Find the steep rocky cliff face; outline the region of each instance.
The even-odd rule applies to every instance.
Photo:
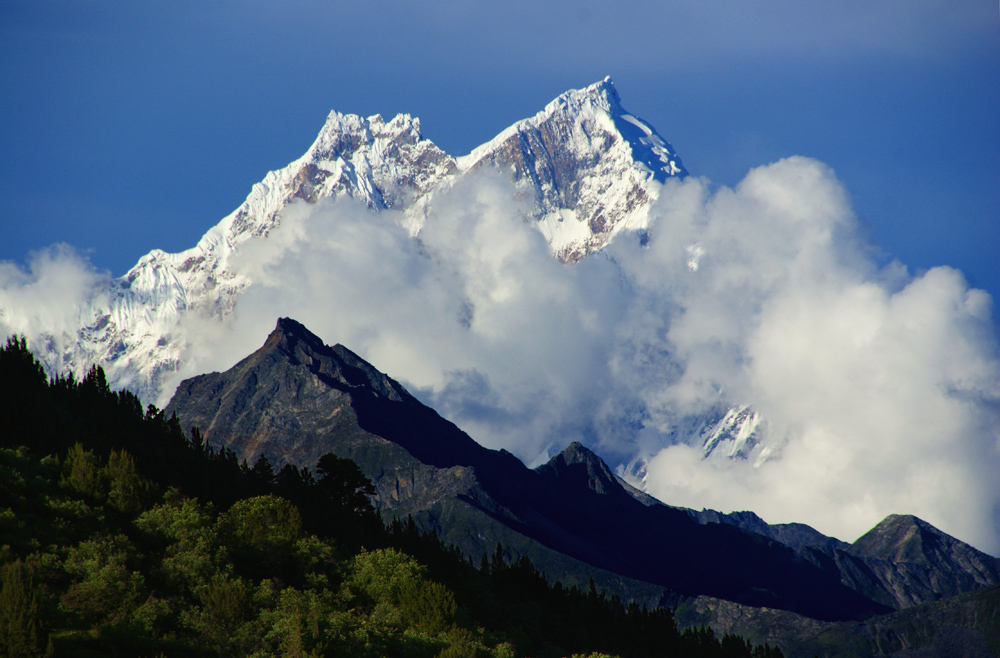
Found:
[[[182,382],[165,411],[176,414],[185,430],[198,426],[211,444],[230,449],[250,464],[263,455],[276,467],[288,463],[311,468],[326,451],[355,460],[377,489],[377,504],[386,516],[412,515],[424,529],[432,529],[473,557],[492,553],[499,541],[514,555],[526,555],[553,579],[584,586],[590,577],[625,596],[657,603],[665,596],[709,594],[750,604],[785,608],[821,618],[853,618],[880,611],[882,607],[840,583],[839,574],[825,572],[780,543],[730,525],[698,523],[681,510],[637,501],[597,455],[576,442],[537,470],[530,470],[509,453],[480,447],[462,431],[408,394],[400,385],[342,346],[329,347],[294,320],[281,319],[262,347],[224,373],[202,375]]]

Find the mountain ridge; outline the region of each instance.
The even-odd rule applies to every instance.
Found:
[[[310,204],[333,200],[352,201],[376,213],[389,211],[416,242],[427,222],[434,220],[434,198],[482,168],[496,169],[513,183],[513,193],[521,198],[518,219],[533,225],[546,239],[551,256],[569,265],[599,251],[622,233],[638,233],[640,242],[646,238],[650,203],[661,195],[664,181],[688,175],[674,149],[648,123],[626,110],[610,76],[585,88],[564,92],[533,116],[517,122],[463,157],[452,157],[422,135],[420,120],[405,113],[388,120],[377,114],[367,117],[330,111],[312,144],[300,157],[254,184],[244,202],[209,230],[189,249],[172,254],[154,248],[121,278],[104,281],[76,311],[76,318],[66,327],[51,327],[29,337],[29,343],[49,372],[83,376],[93,365],[102,365],[112,386],[131,389],[145,402],[165,406],[184,373],[196,375],[205,359],[189,328],[206,327],[225,332],[234,325],[243,296],[254,284],[258,272],[248,256],[281,225],[284,209],[293,203]],[[723,406],[691,425],[692,434],[673,438],[704,443],[706,457],[754,459],[764,454],[756,436],[756,416],[748,417],[744,407],[729,409]],[[17,327],[6,327],[4,309],[0,309],[0,332],[17,333]],[[642,477],[625,477],[638,490],[645,486]],[[641,470],[645,453],[636,455],[635,467]]]
[[[399,210],[411,235],[418,234],[427,218],[427,204],[436,191],[487,165],[508,173],[534,209],[531,219],[545,236],[555,257],[572,262],[606,245],[620,231],[645,227],[647,206],[664,178],[687,174],[671,146],[642,121],[624,110],[610,77],[583,89],[565,92],[538,114],[499,133],[526,135],[523,149],[494,138],[463,158],[453,158],[421,135],[419,119],[403,113],[388,121],[376,114],[368,118],[331,111],[317,137],[302,156],[253,185],[245,201],[202,236],[194,247],[174,254],[154,248],[124,275],[93,291],[69,328],[54,327],[31,339],[32,347],[50,372],[84,374],[94,365],[102,365],[111,383],[135,391],[143,400],[163,404],[172,392],[163,388],[181,367],[187,346],[178,326],[192,318],[223,324],[234,315],[241,295],[254,281],[233,259],[248,241],[265,240],[281,220],[282,210],[294,201],[315,203],[322,199],[353,199],[374,211]],[[567,139],[562,146],[554,138]]]
[[[729,525],[697,523],[684,512],[664,505],[646,505],[629,494],[602,459],[576,442],[533,471],[509,453],[482,448],[452,423],[405,395],[381,395],[358,376],[352,386],[340,361],[347,348],[325,348],[317,337],[295,335],[308,329],[282,319],[260,349],[226,372],[197,376],[181,384],[164,413],[176,414],[183,428],[200,427],[207,442],[236,451],[237,458],[251,461],[263,454],[275,465],[290,463],[311,468],[327,452],[354,459],[376,487],[378,507],[390,517],[412,515],[423,528],[432,529],[473,557],[491,554],[498,540],[530,556],[552,578],[562,580],[582,565],[645,589],[659,585],[663,597],[709,593],[755,605],[778,605],[823,618],[852,618],[886,609],[841,584],[839,577],[796,555],[790,547]],[[369,371],[370,381],[391,381]]]

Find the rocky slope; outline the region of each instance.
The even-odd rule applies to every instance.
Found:
[[[891,515],[848,547],[811,547],[802,554],[827,569],[836,568],[845,584],[873,599],[900,609],[953,596],[957,594],[1000,584],[1000,561],[944,533],[919,518],[909,515]]]
[[[662,505],[646,505],[632,497],[598,456],[576,443],[534,471],[508,453],[482,448],[450,422],[415,400],[397,384],[342,346],[328,347],[298,323],[283,318],[261,348],[225,373],[207,374],[184,381],[165,411],[176,414],[185,429],[198,426],[211,444],[228,447],[250,463],[263,454],[276,466],[291,462],[309,468],[326,451],[355,460],[378,489],[377,505],[389,516],[412,514],[424,528],[437,530],[442,538],[474,557],[492,553],[499,541],[515,555],[528,555],[550,578],[576,584],[596,574],[620,594],[646,601],[654,590],[662,597],[709,595],[757,606],[770,605],[829,620],[860,617],[886,609],[840,583],[838,575],[824,571],[776,541],[724,524],[699,524],[682,511]]]
[[[1000,655],[1000,586],[993,586],[858,621],[826,622],[808,618],[792,612],[770,608],[753,608],[733,602],[702,596],[683,602],[674,612],[679,627],[709,627],[718,635],[735,632],[755,643],[767,643],[781,648],[786,658],[879,658],[891,656],[898,658],[990,658]]]
[[[752,512],[719,513],[713,510],[684,510],[689,516],[700,523],[722,523],[760,534],[795,549],[799,555],[832,574],[838,574],[841,582],[871,599],[895,609],[903,609],[987,587],[1000,585],[1000,561],[941,531],[913,515],[890,515],[852,544],[829,537],[804,524],[768,524]]]

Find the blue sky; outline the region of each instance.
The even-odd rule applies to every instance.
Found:
[[[84,253],[96,267],[120,276],[149,249],[184,250],[243,200],[253,183],[305,152],[330,109],[366,115],[405,112],[421,117],[424,134],[454,156],[466,153],[516,120],[529,116],[562,91],[613,76],[626,108],[650,122],[674,145],[691,173],[733,186],[752,168],[798,153],[828,163],[848,189],[874,243],[916,272],[942,263],[962,269],[972,285],[1000,296],[1000,11],[995,0],[776,1],[632,2],[433,2],[153,2],[6,0],[0,7],[0,224],[0,260],[24,261],[29,252],[62,241]]]

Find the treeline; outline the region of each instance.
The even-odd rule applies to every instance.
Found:
[[[527,559],[510,561],[501,548],[477,565],[409,521],[384,526],[368,500],[373,489],[354,463],[328,454],[311,470],[287,466],[276,472],[263,460],[252,466],[238,463],[233,452],[208,446],[196,432],[186,437],[178,423],[127,391],[111,392],[102,369],[96,368],[80,381],[67,377],[49,378],[22,338],[12,338],[0,354],[0,656],[342,656],[487,657],[596,655],[767,658],[781,655],[777,649],[751,645],[737,636],[716,637],[707,629],[678,632],[669,610],[628,605],[595,592],[550,585]]]

